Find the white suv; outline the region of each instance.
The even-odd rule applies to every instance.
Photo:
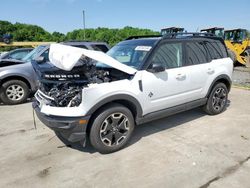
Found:
[[[33,62],[33,66],[40,79],[40,87],[35,96],[37,100],[32,104],[40,120],[46,125],[55,131],[60,138],[72,142],[81,142],[85,146],[85,141],[88,136],[92,146],[102,153],[109,153],[121,149],[129,140],[136,124],[140,124],[161,118],[197,107],[202,106],[207,113],[211,115],[218,114],[225,110],[232,77],[233,63],[229,57],[223,40],[210,34],[198,33],[179,33],[162,36],[153,36],[131,37],[115,46],[105,54],[101,52],[97,52],[58,44],[51,45],[49,57],[51,62]]]

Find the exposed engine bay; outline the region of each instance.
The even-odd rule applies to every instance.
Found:
[[[120,80],[124,79],[128,79],[132,76],[119,70],[113,68],[101,63],[98,63],[85,56],[83,56],[77,63],[77,65],[70,71],[62,70],[54,66],[48,62],[31,62],[36,72],[39,76],[40,83],[39,88],[40,96],[46,99],[46,103],[51,106],[60,107],[75,107],[80,105],[82,100],[82,90],[87,87],[91,84],[98,84]]]

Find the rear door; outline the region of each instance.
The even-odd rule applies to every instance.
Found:
[[[189,87],[192,94],[190,97],[190,100],[196,100],[204,97],[203,91],[206,86],[207,81],[209,77],[209,75],[213,74],[214,72],[213,68],[209,66],[211,61],[209,55],[208,51],[205,45],[207,44],[203,41],[195,40],[190,40],[185,43],[186,49],[186,57],[185,66],[187,70],[188,68],[190,75],[190,85]]]

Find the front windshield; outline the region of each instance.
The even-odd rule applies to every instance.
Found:
[[[24,57],[23,56],[22,61],[29,62],[35,58],[35,56],[43,50],[46,46],[39,46],[34,49]]]
[[[137,69],[141,66],[141,64],[145,57],[152,47],[153,46],[147,46],[131,44],[127,44],[123,45],[119,45],[115,46],[108,51],[107,54],[108,55],[112,57],[118,61],[124,64],[134,68]]]

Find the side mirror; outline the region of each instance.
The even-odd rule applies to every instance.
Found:
[[[45,59],[43,56],[40,56],[34,59],[37,63],[43,63]]]
[[[150,66],[148,70],[149,72],[156,73],[165,71],[166,68],[165,67],[163,64],[164,63],[158,62],[153,62]]]

